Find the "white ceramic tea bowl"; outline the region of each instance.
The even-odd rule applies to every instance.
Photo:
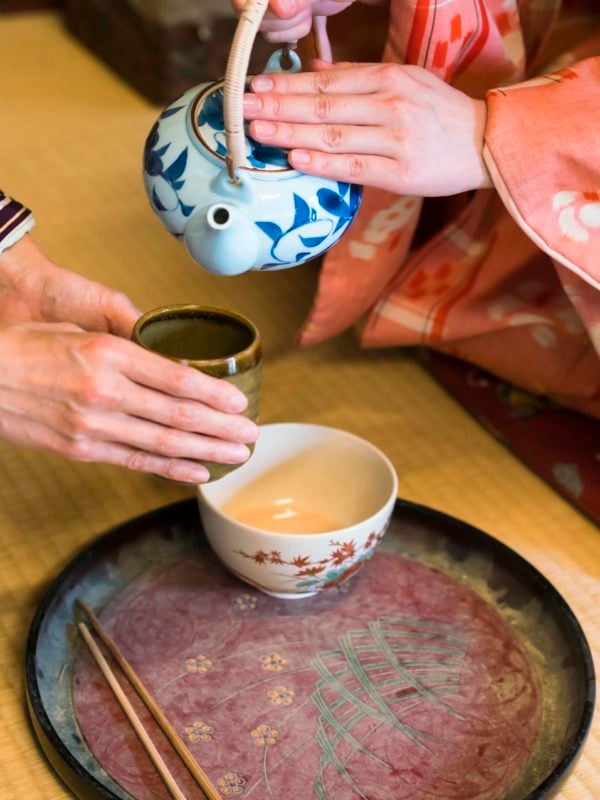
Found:
[[[307,597],[339,585],[357,572],[369,559],[385,533],[397,495],[398,481],[394,468],[388,458],[372,444],[348,432],[325,426],[297,423],[263,425],[253,456],[241,468],[219,480],[199,487],[199,508],[206,535],[216,555],[240,579],[272,596],[291,599]]]

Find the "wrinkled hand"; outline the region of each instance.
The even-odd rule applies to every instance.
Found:
[[[229,384],[145,350],[127,339],[140,312],[121,294],[52,264],[28,236],[0,255],[0,437],[14,444],[47,449],[74,460],[107,462],[185,482],[200,483],[209,479],[208,470],[189,459],[234,463],[244,462],[250,455],[245,443],[256,441],[258,428],[241,414],[248,402],[242,393]]]
[[[208,479],[207,469],[186,459],[195,459],[233,463],[244,462],[250,453],[243,443],[256,439],[256,426],[244,417],[231,413],[243,411],[246,399],[231,385],[151,353],[131,342],[109,334],[84,332],[76,326],[65,323],[9,323],[0,325],[0,437],[14,444],[47,449],[74,460],[106,462],[153,473],[177,480],[201,483]]]
[[[338,13],[351,5],[354,0],[270,0],[269,9],[265,14],[261,26],[261,30],[265,38],[272,43],[288,42],[300,39],[307,35],[311,29],[313,16],[328,16]],[[246,4],[247,0],[232,0],[235,13],[240,14]]]
[[[56,265],[48,258],[31,237],[27,235],[0,255],[0,321],[68,322],[73,323],[86,330],[107,332],[129,337],[135,322],[141,313],[125,295]]]
[[[385,189],[396,193],[423,196],[442,196],[492,186],[482,155],[486,114],[485,101],[472,99],[420,67],[389,64],[360,65],[345,63],[334,65],[315,60],[312,65],[315,71],[310,73],[260,75],[252,80],[253,93],[245,95],[245,116],[252,121],[249,130],[252,137],[260,142],[290,150],[288,158],[291,165],[303,172]]]

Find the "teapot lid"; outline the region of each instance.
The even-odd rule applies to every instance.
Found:
[[[225,161],[227,151],[224,116],[223,114],[224,80],[211,85],[198,96],[192,107],[192,125],[194,132],[204,146],[219,158]],[[272,172],[286,172],[294,170],[289,164],[287,155],[288,151],[280,148],[271,147],[255,141],[246,133],[246,160],[242,168],[253,171]]]

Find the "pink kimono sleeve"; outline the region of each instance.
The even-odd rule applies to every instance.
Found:
[[[529,237],[558,264],[559,275],[568,273],[568,282],[573,286],[575,275],[587,284],[582,294],[594,301],[595,310],[588,307],[578,309],[591,334],[600,323],[600,257],[600,55],[579,62],[566,69],[510,87],[496,89],[488,93],[488,118],[484,156],[494,183],[508,211]],[[600,341],[595,346],[600,351]]]

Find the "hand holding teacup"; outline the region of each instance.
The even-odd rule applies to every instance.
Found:
[[[199,383],[206,384],[216,392],[231,394],[230,384],[238,390],[231,395],[237,405],[235,410],[241,412],[247,419],[225,416],[206,408],[201,418],[197,411],[182,405],[181,411],[187,425],[202,424],[216,427],[226,441],[207,437],[205,450],[196,447],[184,456],[197,462],[196,467],[202,472],[203,478],[194,482],[199,483],[220,478],[243,463],[251,451],[258,432],[254,423],[258,417],[261,369],[261,344],[258,330],[249,320],[235,312],[207,306],[189,305],[174,305],[153,310],[142,316],[134,326],[133,339],[146,350],[161,355],[185,368],[192,367]],[[231,440],[249,445],[239,456]]]
[[[240,414],[247,408],[247,398],[236,387],[144,349],[129,340],[140,312],[124,294],[54,264],[28,234],[0,254],[0,283],[3,291],[0,309],[0,439],[15,445],[49,451],[75,461],[106,463],[195,484],[208,480],[209,472],[192,458],[241,464],[249,457],[248,443],[255,441],[257,428]]]

